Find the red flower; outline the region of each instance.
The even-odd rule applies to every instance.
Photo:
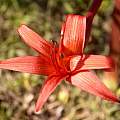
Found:
[[[105,99],[115,102],[120,102],[118,98],[109,90],[108,89],[91,70],[96,69],[111,69],[112,67],[112,63],[110,58],[100,55],[86,55],[83,53],[85,40],[86,26],[86,17],[81,16],[77,15],[68,15],[64,24],[62,28],[61,34],[61,38],[59,46],[56,42],[49,42],[45,40],[36,33],[31,30],[31,29],[24,25],[23,25],[18,29],[19,35],[23,38],[24,42],[37,51],[40,54],[37,56],[29,56],[12,58],[7,60],[4,60],[0,62],[0,68],[30,73],[37,74],[45,75],[48,76],[48,77],[44,84],[37,101],[36,107],[36,111],[39,111],[43,105],[47,100],[49,96],[61,82],[64,79],[73,85],[77,86],[81,89]]]

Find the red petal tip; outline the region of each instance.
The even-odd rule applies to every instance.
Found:
[[[21,33],[23,29],[28,29],[28,28],[25,24],[21,24],[19,28],[17,30],[19,34]]]
[[[35,107],[35,113],[40,113],[41,111],[42,110],[38,108],[40,107]]]

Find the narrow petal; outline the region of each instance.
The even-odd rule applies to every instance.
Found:
[[[0,62],[0,69],[5,69],[17,71],[31,73],[36,74],[40,74],[47,75],[51,74],[54,70],[53,68],[47,60],[43,59],[39,56],[27,56],[23,57],[18,57],[5,60],[1,61]]]
[[[85,40],[86,24],[86,17],[78,15],[68,15],[66,18],[66,20],[62,28],[61,33],[63,37],[61,44],[63,52],[67,55],[79,54],[83,53],[84,44]]]
[[[48,58],[50,54],[51,44],[45,40],[40,36],[29,28],[27,26],[23,25],[18,29],[18,32],[23,39],[26,44],[27,44],[34,49],[40,53],[45,56],[48,56]]]
[[[113,60],[109,57],[104,56],[100,55],[84,55],[82,56],[76,56],[72,58],[70,64],[71,70],[75,70],[74,69],[79,70],[83,70],[98,69],[110,69],[114,68],[114,64]]]
[[[47,100],[50,95],[60,83],[62,80],[60,76],[56,76],[52,75],[54,76],[49,76],[47,80],[45,82],[43,86],[43,87],[40,92],[39,97],[36,104],[35,111],[38,112],[42,107]]]
[[[81,89],[95,95],[107,100],[115,102],[120,102],[120,100],[106,87],[99,79],[95,74],[89,71],[84,71],[86,72],[82,72],[72,76],[71,79],[71,83]]]

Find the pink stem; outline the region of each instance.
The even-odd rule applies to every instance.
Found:
[[[93,2],[87,14],[87,17],[89,17],[89,16],[93,18],[96,13],[102,2],[102,0],[93,0]]]
[[[100,6],[102,2],[102,0],[93,0],[93,2],[89,10],[89,12],[88,10],[86,17],[87,15],[87,26],[86,30],[87,28],[86,33],[86,42],[88,42],[90,34],[92,23],[94,17],[97,12],[97,11]]]

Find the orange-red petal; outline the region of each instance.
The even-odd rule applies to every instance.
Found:
[[[21,25],[19,29],[18,28],[18,32],[22,38],[23,38],[24,42],[37,51],[43,55],[49,57],[51,51],[50,50],[52,46],[50,46],[52,45],[36,33],[26,26],[25,25]]]
[[[84,44],[85,40],[86,24],[86,18],[85,16],[75,15],[71,15],[71,14],[67,16],[66,19],[66,20],[63,26],[61,31],[63,32],[61,33],[63,37],[61,41],[61,44],[62,50],[66,56],[67,55],[82,54],[83,52]]]
[[[71,57],[70,66],[71,70],[75,70],[73,69],[79,70],[83,70],[98,69],[110,69],[114,68],[113,60],[109,57],[104,56],[100,55],[84,55],[82,56],[76,56],[72,58]]]
[[[99,79],[95,74],[89,71],[83,71],[85,72],[81,72],[77,74],[72,76],[71,79],[71,83],[81,89],[95,95],[107,100],[115,102],[120,102],[120,100],[106,87]]]
[[[43,86],[43,87],[40,92],[39,97],[36,104],[35,111],[38,112],[42,107],[47,100],[50,95],[60,83],[61,83],[62,79],[60,76],[56,76],[52,75],[50,76],[49,76],[47,80],[45,82]]]
[[[54,72],[54,69],[47,60],[44,59],[39,56],[26,56],[24,57],[18,57],[5,60],[1,61],[0,62],[0,69],[5,69],[17,71],[36,74],[48,75]]]

